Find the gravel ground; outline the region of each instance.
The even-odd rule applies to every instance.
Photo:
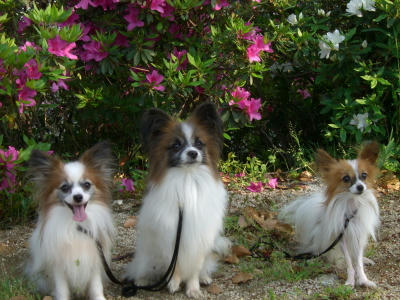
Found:
[[[400,216],[400,208],[398,204],[399,192],[391,192],[379,196],[382,223],[379,233],[379,242],[373,244],[370,253],[372,259],[377,263],[373,266],[366,267],[366,272],[369,278],[378,284],[378,289],[374,290],[360,288],[356,288],[351,299],[363,299],[367,297],[375,299],[400,299]],[[232,277],[241,270],[238,265],[222,263],[219,269],[214,275],[214,282],[212,287],[202,287],[204,298],[215,299],[268,299],[269,292],[273,291],[278,299],[303,299],[322,291],[328,286],[336,286],[345,282],[345,271],[331,268],[328,272],[317,277],[294,282],[278,281],[267,281],[259,276],[243,284],[232,284]],[[16,226],[10,229],[0,231],[0,279],[2,274],[20,277],[23,264],[27,257],[27,241],[33,229],[34,224],[23,226]],[[237,214],[243,207],[250,206],[267,209],[276,209],[298,196],[312,191],[319,188],[318,182],[311,182],[294,189],[286,189],[266,190],[261,193],[231,192],[229,214]],[[125,229],[123,225],[128,216],[137,215],[138,205],[137,201],[131,200],[125,200],[120,204],[114,203],[113,208],[118,231],[118,235],[113,252],[114,257],[120,256],[133,251],[135,246],[135,227]],[[165,291],[154,293],[139,291],[137,296],[128,299],[188,299],[182,291],[172,295]],[[126,299],[119,296],[119,288],[111,284],[106,287],[105,292],[107,299]],[[112,269],[120,278],[123,268],[130,259],[123,259],[112,263]]]

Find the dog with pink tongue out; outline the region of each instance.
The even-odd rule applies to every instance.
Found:
[[[38,202],[39,214],[38,222],[29,242],[30,252],[30,259],[27,265],[26,272],[31,280],[37,285],[39,291],[44,294],[50,294],[58,300],[64,300],[88,295],[91,300],[104,300],[103,287],[106,277],[102,267],[102,262],[97,249],[95,241],[99,241],[103,249],[106,260],[110,262],[112,242],[115,230],[109,205],[111,201],[111,190],[114,161],[110,145],[106,142],[100,142],[85,152],[78,161],[64,163],[58,158],[37,150],[32,152],[28,165],[28,173],[34,184],[34,199]]]

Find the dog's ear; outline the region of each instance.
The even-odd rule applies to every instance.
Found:
[[[373,141],[365,145],[359,153],[358,158],[362,159],[367,161],[373,165],[375,165],[376,162],[379,154],[379,145],[377,142]]]
[[[152,108],[144,113],[141,122],[140,129],[140,133],[144,148],[147,153],[151,149],[152,144],[157,142],[162,133],[161,128],[163,128],[172,120],[170,116],[166,113],[160,109]]]
[[[92,147],[83,153],[80,160],[83,164],[95,170],[99,171],[104,179],[105,180],[110,183],[112,180],[115,168],[115,162],[112,150],[111,144],[107,141],[103,141],[96,144]]]
[[[222,141],[223,135],[223,123],[218,113],[215,105],[211,103],[207,102],[197,106],[193,113],[192,118],[196,124],[198,124],[207,130],[206,131],[209,135],[214,137],[220,147],[222,147],[223,139]]]
[[[330,170],[332,165],[337,162],[334,158],[333,158],[325,151],[321,149],[318,149],[315,158],[315,162],[317,167],[319,171],[322,175],[326,173]]]
[[[50,156],[46,153],[39,150],[33,150],[27,163],[28,167],[27,172],[28,177],[30,177],[34,182],[38,183],[47,181],[47,179],[51,177],[55,169],[62,166],[61,160],[57,157]]]

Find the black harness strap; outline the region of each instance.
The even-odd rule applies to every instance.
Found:
[[[182,231],[183,213],[182,209],[180,207],[179,212],[179,218],[178,223],[175,243],[174,250],[170,265],[165,273],[156,283],[149,285],[141,286],[137,286],[134,281],[121,281],[116,278],[112,272],[106,260],[101,243],[97,240],[95,240],[96,244],[100,257],[102,261],[103,267],[109,279],[114,283],[122,286],[122,290],[121,294],[125,297],[130,297],[135,295],[139,289],[150,291],[159,291],[166,287],[170,281],[172,277],[175,270],[176,265],[179,252],[180,240]],[[78,225],[77,230],[93,238],[93,234],[89,231]]]
[[[351,216],[345,216],[344,228],[338,236],[327,249],[317,254],[316,254],[309,252],[305,253],[301,253],[296,255],[291,254],[283,249],[279,247],[274,243],[262,240],[268,236],[263,236],[259,238],[257,242],[250,248],[250,251],[253,257],[260,258],[262,258],[262,256],[258,255],[255,250],[259,247],[260,244],[265,244],[270,246],[284,253],[285,257],[290,259],[297,260],[307,260],[319,257],[333,249],[339,242],[342,238],[346,229],[347,228],[350,221],[356,214],[357,213],[357,209],[356,209]]]

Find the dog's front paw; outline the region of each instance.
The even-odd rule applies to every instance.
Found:
[[[190,298],[198,298],[203,296],[202,292],[201,292],[200,288],[194,288],[188,287],[186,290],[186,295]]]
[[[200,278],[200,283],[204,285],[210,285],[212,282],[212,278],[209,276],[205,276]]]
[[[168,289],[171,294],[175,293],[175,292],[179,291],[180,287],[180,282],[179,278],[178,280],[174,278],[172,278],[168,284]]]
[[[366,257],[363,257],[363,264],[369,266],[375,265],[375,262],[372,260]]]
[[[92,300],[105,300],[107,299],[103,296],[96,296],[98,297],[89,298]]]
[[[354,278],[348,278],[345,283],[345,285],[349,286],[354,287],[355,283]]]
[[[364,287],[372,288],[376,288],[377,286],[375,282],[374,284],[374,282],[367,279],[363,279],[365,280],[359,280],[358,285]]]

